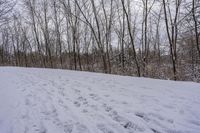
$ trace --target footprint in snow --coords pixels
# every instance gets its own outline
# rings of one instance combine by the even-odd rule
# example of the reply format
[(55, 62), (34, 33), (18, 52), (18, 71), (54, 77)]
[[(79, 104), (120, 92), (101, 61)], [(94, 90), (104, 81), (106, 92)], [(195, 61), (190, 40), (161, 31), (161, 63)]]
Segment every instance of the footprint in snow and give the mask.
[(135, 131), (143, 132), (146, 130), (144, 128), (140, 127), (134, 123), (129, 121), (124, 125), (125, 130), (126, 129), (130, 129), (128, 130)]
[(155, 133), (162, 133), (157, 130), (153, 128), (150, 129)]
[(140, 118), (147, 122), (151, 121), (150, 120), (147, 116), (146, 114), (140, 112), (136, 112), (135, 115)]
[(30, 101), (27, 97), (25, 100), (25, 105), (30, 106)]
[(88, 95), (92, 98), (92, 99), (96, 101), (100, 100), (100, 97), (99, 99), (98, 95), (92, 93)]
[(76, 93), (80, 94), (81, 92), (81, 91), (77, 89), (73, 89), (75, 92)]
[(110, 95), (103, 95), (106, 97), (110, 97)]
[(61, 99), (60, 100), (59, 98), (58, 103), (62, 105), (64, 104), (64, 101)]
[(84, 105), (88, 104), (88, 103), (87, 99), (82, 97), (83, 96), (81, 96), (76, 99)]
[(80, 107), (81, 105), (79, 102), (75, 101), (74, 104), (76, 107)]
[(138, 132), (143, 132), (145, 129), (142, 127), (141, 127), (135, 123), (127, 119), (120, 115), (119, 114), (118, 112), (112, 109), (112, 107), (108, 106), (105, 104), (103, 106), (105, 110), (105, 111), (109, 112), (108, 116), (110, 116), (113, 120), (117, 122), (126, 129), (130, 131), (131, 132), (140, 131)]
[(73, 125), (71, 124), (65, 123), (64, 128), (64, 132), (67, 133), (72, 133), (73, 129)]
[(111, 129), (107, 128), (104, 124), (98, 124), (97, 127), (101, 132), (106, 133), (114, 133)]
[(90, 105), (91, 108), (97, 111), (98, 110), (99, 110), (98, 106), (93, 104), (94, 105)]
[(47, 86), (46, 82), (45, 84), (44, 82), (43, 86)]
[(112, 109), (113, 108), (107, 105), (108, 104), (103, 104), (103, 106), (106, 112), (110, 112)]
[(192, 120), (189, 121), (193, 124), (193, 125), (198, 126), (200, 127), (200, 121)]
[(47, 133), (47, 129), (44, 127), (42, 123), (39, 124), (41, 125), (36, 126), (38, 125), (33, 125), (32, 127), (34, 132), (37, 133)]
[(127, 105), (129, 103), (125, 101), (120, 102), (125, 105)]
[(75, 125), (76, 129), (77, 132), (75, 133), (90, 133), (89, 129), (84, 125), (80, 123), (76, 123)]
[(25, 89), (20, 90), (23, 92), (24, 92), (27, 90)]
[(166, 105), (168, 104), (162, 106), (169, 109), (174, 109), (175, 107), (171, 105)]
[(83, 113), (87, 113), (89, 111), (85, 109), (82, 110)]

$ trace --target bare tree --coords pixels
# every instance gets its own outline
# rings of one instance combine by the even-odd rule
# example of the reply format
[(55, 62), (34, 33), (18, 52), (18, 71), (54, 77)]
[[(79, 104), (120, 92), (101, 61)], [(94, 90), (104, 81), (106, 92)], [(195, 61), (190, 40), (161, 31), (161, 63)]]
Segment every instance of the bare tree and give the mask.
[(134, 59), (136, 64), (137, 72), (138, 77), (142, 76), (141, 75), (139, 63), (137, 58), (137, 54), (135, 49), (134, 38), (132, 34), (132, 28), (131, 23), (129, 17), (131, 16), (129, 16), (127, 11), (126, 8), (124, 0), (121, 0), (122, 6), (123, 6), (123, 10), (125, 14), (127, 21), (128, 30), (130, 38), (133, 51)]
[(58, 55), (60, 59), (60, 64), (62, 69), (63, 68), (63, 64), (62, 53), (62, 48), (63, 50), (62, 46), (62, 42), (61, 39), (62, 41), (61, 37), (60, 26), (61, 21), (60, 23), (60, 8), (59, 8), (57, 0), (52, 0), (53, 9), (54, 19), (55, 30), (56, 36), (56, 49), (58, 49), (59, 53)]
[(194, 23), (195, 35), (196, 45), (199, 57), (200, 60), (200, 48), (199, 44), (200, 46), (199, 42), (199, 38), (200, 34), (199, 35), (199, 30), (198, 26), (199, 26), (197, 19), (197, 18), (196, 14), (197, 15), (196, 11), (198, 7), (196, 6), (199, 4), (196, 4), (200, 2), (196, 0), (192, 0), (192, 14)]
[(170, 46), (170, 51), (171, 57), (173, 68), (173, 79), (176, 80), (177, 80), (177, 69), (176, 65), (177, 61), (177, 45), (178, 29), (178, 19), (179, 11), (182, 0), (176, 0), (175, 2), (175, 6), (174, 4), (175, 8), (174, 17), (171, 15), (173, 15), (169, 5), (169, 1), (167, 0), (167, 2), (166, 4), (166, 0), (163, 0), (164, 11), (165, 21), (167, 33), (168, 39)]
[(9, 0), (0, 0), (0, 26), (6, 23), (6, 21), (7, 23), (10, 15), (9, 14), (13, 9), (16, 3), (15, 1)]

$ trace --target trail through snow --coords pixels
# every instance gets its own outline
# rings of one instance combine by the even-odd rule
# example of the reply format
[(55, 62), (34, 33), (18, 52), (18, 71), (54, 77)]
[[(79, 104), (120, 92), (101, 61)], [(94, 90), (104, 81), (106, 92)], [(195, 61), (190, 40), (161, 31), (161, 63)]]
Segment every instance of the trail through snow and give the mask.
[(189, 82), (178, 82), (140, 78), (100, 74), (85, 72), (79, 72), (62, 70), (27, 68), (4, 67), (0, 67), (0, 133), (200, 133), (200, 84)]

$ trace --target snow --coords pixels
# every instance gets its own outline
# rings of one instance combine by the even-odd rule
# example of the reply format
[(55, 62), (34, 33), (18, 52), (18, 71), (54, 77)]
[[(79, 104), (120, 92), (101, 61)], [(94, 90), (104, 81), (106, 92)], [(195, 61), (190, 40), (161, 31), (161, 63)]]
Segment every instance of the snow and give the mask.
[(189, 82), (179, 82), (140, 78), (92, 73), (86, 72), (79, 72), (63, 70), (28, 68), (6, 67), (0, 67), (0, 133), (200, 133), (200, 84)]

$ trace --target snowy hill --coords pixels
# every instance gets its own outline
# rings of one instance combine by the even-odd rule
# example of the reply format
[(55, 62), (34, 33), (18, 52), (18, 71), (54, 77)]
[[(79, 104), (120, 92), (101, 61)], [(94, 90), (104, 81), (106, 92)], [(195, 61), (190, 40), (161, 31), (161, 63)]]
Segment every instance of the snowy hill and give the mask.
[(200, 84), (189, 82), (178, 82), (157, 80), (142, 78), (125, 77), (119, 76), (81, 72), (62, 70), (24, 68), (6, 67), (0, 67), (0, 133), (200, 133)]

